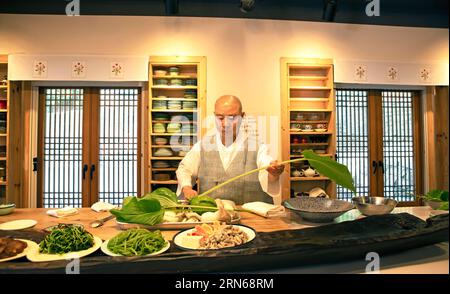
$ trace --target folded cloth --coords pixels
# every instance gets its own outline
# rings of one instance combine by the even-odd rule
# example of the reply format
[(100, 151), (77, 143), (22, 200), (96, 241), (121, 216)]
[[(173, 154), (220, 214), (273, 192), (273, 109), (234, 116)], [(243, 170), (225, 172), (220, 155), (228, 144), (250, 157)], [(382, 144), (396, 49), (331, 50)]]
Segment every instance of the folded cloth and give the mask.
[(102, 202), (101, 201), (94, 203), (91, 207), (91, 209), (97, 212), (105, 211), (109, 211), (111, 209), (118, 208), (117, 206), (106, 202)]
[(258, 202), (251, 202), (243, 204), (242, 207), (243, 208), (261, 216), (266, 217), (271, 217), (280, 215), (284, 213), (285, 212), (285, 208), (283, 206), (279, 205), (275, 205), (263, 202), (256, 201)]
[(65, 207), (61, 209), (52, 210), (48, 210), (46, 213), (51, 216), (61, 218), (59, 217), (64, 217), (72, 215), (78, 214), (78, 209), (68, 206)]

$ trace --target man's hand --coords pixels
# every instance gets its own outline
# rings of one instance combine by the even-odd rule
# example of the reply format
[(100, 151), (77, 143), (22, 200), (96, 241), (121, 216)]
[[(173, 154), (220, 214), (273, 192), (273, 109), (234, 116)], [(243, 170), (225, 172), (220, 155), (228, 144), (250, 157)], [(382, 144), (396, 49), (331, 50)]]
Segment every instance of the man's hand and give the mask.
[(197, 196), (198, 195), (197, 191), (193, 190), (191, 186), (185, 186), (182, 188), (182, 192), (186, 200), (189, 200)]
[(277, 161), (273, 161), (272, 160), (271, 165), (267, 170), (269, 174), (269, 180), (271, 177), (271, 180), (278, 180), (280, 175), (283, 173), (285, 166), (283, 165), (278, 164), (278, 162)]

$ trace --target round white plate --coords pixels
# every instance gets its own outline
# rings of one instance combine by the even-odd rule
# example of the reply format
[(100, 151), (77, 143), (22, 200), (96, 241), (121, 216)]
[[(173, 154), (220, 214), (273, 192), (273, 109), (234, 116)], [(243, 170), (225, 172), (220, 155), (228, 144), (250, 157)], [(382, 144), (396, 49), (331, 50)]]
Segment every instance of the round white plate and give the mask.
[[(174, 236), (173, 240), (174, 244), (181, 248), (185, 249), (194, 250), (219, 250), (217, 249), (200, 249), (197, 247), (191, 246), (190, 244), (186, 244), (182, 241), (188, 234), (193, 232), (196, 229), (195, 228), (191, 229), (180, 232)], [(256, 232), (252, 229), (248, 227), (240, 225), (233, 225), (233, 227), (237, 227), (247, 234), (248, 238), (247, 243), (246, 241), (244, 244), (238, 245), (241, 246), (250, 242), (256, 237)], [(239, 246), (234, 246), (236, 247), (230, 247), (220, 248), (223, 249), (229, 249), (234, 248)]]
[(26, 256), (28, 252), (32, 247), (37, 246), (37, 243), (34, 242), (30, 240), (20, 239), (16, 239), (14, 240), (19, 240), (27, 243), (27, 246), (22, 253), (16, 255), (11, 257), (0, 259), (0, 262), (3, 262), (12, 260), (20, 258)]
[(67, 260), (71, 259), (80, 258), (91, 254), (100, 248), (102, 244), (102, 240), (98, 237), (94, 236), (94, 246), (88, 249), (75, 252), (72, 252), (64, 254), (47, 254), (39, 253), (39, 245), (35, 243), (36, 245), (31, 248), (26, 255), (29, 260), (33, 262), (41, 262), (61, 260)]
[[(117, 254), (110, 251), (107, 246), (110, 240), (110, 239), (102, 243), (101, 248), (102, 252), (106, 254), (107, 255), (115, 257), (116, 256), (122, 256), (124, 255)], [(166, 240), (166, 244), (162, 249), (158, 251), (147, 255), (142, 255), (145, 256), (149, 256), (158, 255), (166, 251), (170, 248), (170, 242)]]
[(0, 224), (0, 230), (19, 230), (33, 227), (34, 226), (37, 224), (37, 221), (29, 219), (27, 220), (18, 220), (7, 222)]

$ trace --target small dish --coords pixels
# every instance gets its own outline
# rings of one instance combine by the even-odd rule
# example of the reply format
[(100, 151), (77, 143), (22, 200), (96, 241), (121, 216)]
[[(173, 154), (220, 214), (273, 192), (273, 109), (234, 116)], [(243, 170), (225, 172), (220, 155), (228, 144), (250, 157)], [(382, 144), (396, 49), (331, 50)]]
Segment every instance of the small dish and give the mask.
[(16, 220), (0, 224), (0, 230), (20, 230), (30, 228), (36, 225), (38, 221), (34, 220), (28, 219), (26, 220)]
[[(103, 243), (100, 248), (103, 253), (109, 256), (116, 257), (121, 256), (125, 256), (123, 255), (122, 255), (114, 253), (108, 249), (108, 244), (110, 240), (111, 239), (109, 239), (104, 242)], [(170, 247), (170, 242), (166, 240), (166, 244), (163, 248), (156, 252), (150, 253), (152, 254), (142, 255), (143, 256), (152, 256), (161, 254), (168, 250)]]
[(6, 215), (10, 214), (14, 211), (16, 206), (14, 206), (16, 205), (12, 203), (10, 204), (4, 204), (0, 205), (0, 215)]

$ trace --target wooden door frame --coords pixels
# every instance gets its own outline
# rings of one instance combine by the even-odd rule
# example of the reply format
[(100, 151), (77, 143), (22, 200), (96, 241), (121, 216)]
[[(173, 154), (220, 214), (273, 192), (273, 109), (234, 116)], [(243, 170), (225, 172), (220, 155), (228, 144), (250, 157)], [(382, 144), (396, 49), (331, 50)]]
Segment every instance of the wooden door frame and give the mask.
[[(138, 132), (137, 145), (138, 149), (136, 158), (137, 162), (137, 192), (140, 196), (141, 187), (139, 186), (141, 179), (141, 142), (143, 133), (141, 129), (141, 122), (142, 116), (140, 112), (143, 97), (141, 86), (132, 87), (71, 87), (68, 88), (83, 89), (84, 93), (83, 102), (83, 109), (82, 128), (83, 132), (82, 139), (82, 154), (81, 169), (85, 165), (89, 166), (84, 179), (82, 173), (80, 177), (82, 182), (82, 207), (88, 207), (98, 201), (99, 183), (99, 134), (100, 124), (98, 120), (100, 113), (100, 89), (104, 88), (113, 89), (134, 88), (138, 89), (137, 124)], [(38, 160), (37, 187), (37, 207), (43, 207), (44, 169), (44, 140), (46, 119), (45, 110), (45, 89), (59, 89), (63, 87), (39, 87), (38, 128), (37, 156)], [(94, 164), (96, 169), (92, 174), (92, 181), (90, 177), (91, 169)]]

